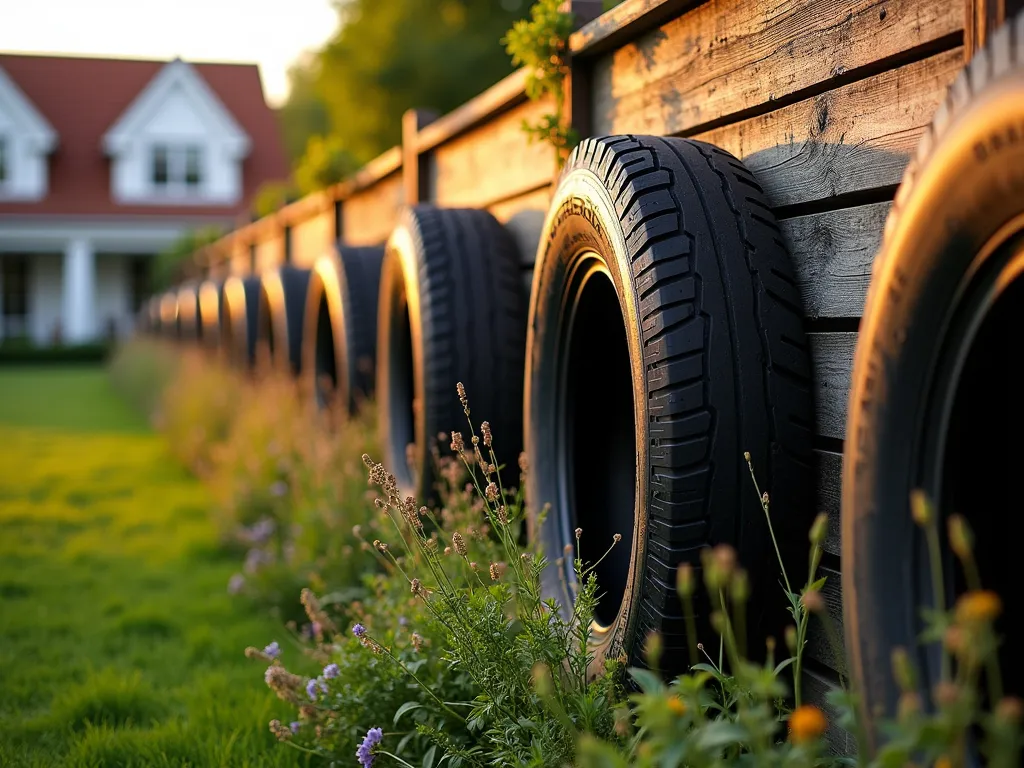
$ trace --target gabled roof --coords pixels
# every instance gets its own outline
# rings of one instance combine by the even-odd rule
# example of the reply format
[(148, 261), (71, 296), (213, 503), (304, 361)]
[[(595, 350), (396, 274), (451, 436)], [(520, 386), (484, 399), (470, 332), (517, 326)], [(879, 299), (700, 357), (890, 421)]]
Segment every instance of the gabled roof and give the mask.
[(58, 145), (50, 160), (49, 189), (46, 198), (35, 202), (0, 202), (0, 214), (120, 215), (132, 214), (150, 217), (192, 215), (232, 218), (244, 211), (256, 190), (264, 181), (288, 178), (288, 166), (277, 118), (264, 101), (259, 73), (255, 64), (194, 63), (188, 66), (202, 79), (226, 111), (249, 138), (250, 150), (243, 162), (243, 196), (241, 204), (229, 207), (120, 205), (111, 198), (110, 161), (103, 153), (103, 138), (169, 62), (140, 60), (0, 54), (0, 70), (4, 71), (58, 134)]
[(240, 159), (248, 153), (250, 143), (246, 133), (193, 66), (178, 58), (163, 67), (105, 134), (103, 138), (103, 146), (106, 153), (113, 155), (120, 151), (135, 134), (141, 125), (164, 104), (175, 88), (182, 88), (193, 97), (194, 104), (228, 139), (232, 156)]
[(9, 114), (24, 136), (28, 138), (37, 150), (49, 154), (57, 145), (57, 132), (9, 76), (0, 67), (0, 106), (6, 107), (5, 112)]

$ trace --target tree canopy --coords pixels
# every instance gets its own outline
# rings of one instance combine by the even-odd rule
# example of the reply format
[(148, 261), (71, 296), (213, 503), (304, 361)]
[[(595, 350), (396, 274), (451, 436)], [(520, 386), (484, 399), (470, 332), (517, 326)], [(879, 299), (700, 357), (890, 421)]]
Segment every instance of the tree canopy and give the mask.
[(285, 139), (294, 164), (296, 185), (304, 193), (329, 184), (401, 141), (401, 115), (409, 108), (427, 108), (443, 115), (492, 85), (514, 69), (500, 41), (515, 20), (528, 15), (529, 0), (336, 0), (340, 25), (325, 47), (295, 65), (290, 72), (291, 94), (280, 112)]

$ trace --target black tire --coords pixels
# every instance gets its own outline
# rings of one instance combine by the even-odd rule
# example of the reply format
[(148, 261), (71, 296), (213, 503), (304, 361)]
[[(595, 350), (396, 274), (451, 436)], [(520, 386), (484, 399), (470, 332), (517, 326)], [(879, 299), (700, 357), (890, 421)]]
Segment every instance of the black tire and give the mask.
[[(735, 546), (754, 588), (751, 610), (780, 604), (779, 578), (765, 518), (742, 455), (750, 451), (763, 488), (771, 489), (776, 533), (806, 559), (812, 481), (810, 372), (799, 297), (779, 231), (756, 180), (734, 157), (716, 147), (690, 140), (622, 135), (586, 140), (572, 153), (554, 196), (537, 257), (530, 308), (525, 405), (529, 501), (535, 508), (551, 503), (551, 511), (539, 534), (553, 564), (573, 538), (573, 528), (582, 527), (582, 559), (595, 562), (617, 533), (624, 538), (596, 570), (603, 596), (593, 623), (594, 669), (622, 653), (639, 665), (644, 638), (651, 631), (661, 631), (666, 651), (661, 667), (674, 671), (687, 664), (685, 623), (675, 587), (677, 567), (685, 562), (695, 565), (701, 597), (700, 550), (724, 542)], [(562, 572), (552, 564), (546, 575), (548, 592), (565, 596), (562, 580), (573, 579), (568, 561)], [(712, 642), (706, 604), (697, 603), (698, 640)]]
[[(844, 451), (842, 548), (844, 609), (851, 673), (861, 695), (865, 720), (883, 710), (894, 714), (899, 692), (891, 671), (891, 650), (902, 646), (916, 656), (925, 702), (939, 674), (939, 651), (918, 643), (920, 608), (935, 606), (922, 532), (910, 520), (909, 497), (912, 489), (922, 488), (937, 504), (941, 531), (950, 512), (964, 513), (976, 532), (977, 557), (985, 583), (1002, 593), (1005, 617), (1019, 616), (1024, 609), (1017, 570), (1024, 524), (1017, 513), (1018, 440), (1024, 426), (1014, 341), (1024, 306), (1024, 91), (1024, 18), (1023, 14), (998, 32), (951, 86), (899, 187), (875, 264), (855, 357)], [(1005, 637), (1001, 658), (1006, 692), (1024, 696), (1024, 634), (1010, 622), (996, 627)], [(964, 585), (948, 579), (943, 599), (947, 606)], [(947, 575), (959, 572), (947, 554)]]
[(260, 279), (256, 276), (249, 276), (244, 278), (230, 277), (225, 281), (221, 291), (220, 312), (220, 331), (223, 341), (221, 346), (229, 363), (250, 371), (255, 366), (259, 299), (260, 291)]
[[(405, 210), (387, 245), (381, 272), (378, 324), (377, 395), (385, 466), (395, 475), (403, 492), (425, 501), (434, 496), (431, 450), (439, 431), (465, 430), (466, 420), (455, 391), (460, 380), (467, 388), (474, 421), (490, 420), (499, 459), (515, 470), (522, 441), (522, 394), (526, 307), (515, 243), (501, 225), (486, 210), (442, 209), (424, 205)], [(407, 462), (407, 445), (415, 446)]]
[(277, 369), (290, 372), (294, 375), (300, 374), (302, 367), (302, 341), (307, 291), (310, 277), (310, 270), (286, 265), (279, 269), (262, 274), (258, 305), (257, 330), (257, 356), (261, 347), (265, 348), (269, 363)]
[(381, 246), (356, 248), (338, 245), (334, 252), (317, 260), (312, 269), (306, 303), (303, 348), (303, 368), (318, 407), (323, 408), (334, 401), (351, 414), (373, 394), (375, 369), (377, 312), (380, 276), (384, 250)]
[(177, 292), (177, 302), (178, 334), (181, 341), (188, 342), (195, 342), (201, 339), (202, 328), (199, 319), (199, 297), (197, 287), (193, 284), (188, 284), (179, 288)]
[(221, 344), (220, 331), (220, 324), (221, 310), (220, 305), (221, 297), (222, 281), (206, 280), (201, 283), (198, 288), (198, 295), (200, 336), (203, 344), (212, 349), (217, 347)]

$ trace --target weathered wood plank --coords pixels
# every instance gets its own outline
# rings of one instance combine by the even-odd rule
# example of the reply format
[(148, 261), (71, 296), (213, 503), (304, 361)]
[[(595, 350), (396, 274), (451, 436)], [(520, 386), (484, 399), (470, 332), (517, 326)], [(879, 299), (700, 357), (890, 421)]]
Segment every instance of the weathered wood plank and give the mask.
[(840, 713), (827, 700), (827, 693), (838, 686), (837, 682), (830, 680), (823, 676), (811, 671), (805, 671), (804, 676), (803, 688), (804, 700), (821, 708), (827, 717), (829, 724), (825, 736), (829, 752), (838, 755), (855, 755), (857, 751), (857, 745), (854, 737), (851, 733), (836, 725)]
[(845, 433), (845, 422), (850, 385), (853, 359), (857, 336), (855, 332), (808, 333), (812, 363), (816, 412), (816, 430), (819, 435), (842, 439)]
[(909, 159), (961, 65), (962, 51), (958, 48), (753, 118), (700, 134), (697, 138), (719, 146), (738, 156), (757, 177), (773, 207), (789, 206), (898, 184)]
[(279, 228), (275, 231), (267, 233), (264, 237), (256, 243), (256, 261), (257, 273), (261, 274), (279, 268), (285, 261), (284, 244), (284, 236), (283, 229)]
[(817, 461), (816, 468), (816, 499), (818, 511), (823, 512), (828, 516), (828, 527), (823, 547), (824, 551), (838, 557), (841, 556), (841, 508), (842, 454), (830, 451), (815, 451)]
[(963, 27), (964, 15), (962, 4), (919, 0), (788, 0), (767, 4), (759, 0), (710, 0), (597, 62), (594, 71), (594, 127), (597, 134), (628, 133), (679, 134), (790, 96), (834, 78), (849, 80), (850, 72), (923, 46), (956, 45), (955, 36)]
[(892, 203), (884, 202), (791, 218), (780, 222), (785, 242), (792, 257), (802, 297), (805, 314), (809, 318), (859, 317), (862, 313), (874, 258), (880, 246), (883, 228)]
[(558, 171), (553, 148), (544, 141), (532, 140), (521, 130), (524, 120), (532, 124), (553, 109), (549, 99), (536, 102), (527, 102), (507, 111), (477, 128), (462, 135), (434, 149), (434, 201), (439, 205), (453, 207), (487, 207), (493, 203), (520, 195), (551, 183)]
[(323, 209), (315, 215), (292, 226), (291, 235), (292, 263), (298, 266), (307, 268), (311, 267), (315, 260), (325, 253), (334, 241), (334, 212), (333, 207), (329, 209)]
[(622, 0), (618, 5), (582, 27), (570, 36), (569, 47), (574, 58), (583, 56), (590, 57), (619, 46), (648, 30), (682, 13), (686, 8), (699, 4), (703, 0)]
[[(826, 581), (821, 591), (825, 604), (824, 617), (811, 617), (805, 651), (808, 657), (846, 677), (847, 668), (844, 644), (842, 604), (842, 585), (840, 572), (831, 568), (821, 567), (818, 573), (818, 578), (825, 577)], [(824, 622), (830, 623), (835, 636), (831, 638)]]
[(497, 114), (526, 100), (524, 89), (528, 71), (524, 68), (512, 73), (473, 99), (419, 130), (416, 145), (417, 152), (424, 152), (434, 148), (473, 128), (478, 125), (493, 118)]
[(343, 234), (342, 240), (347, 244), (353, 246), (376, 245), (385, 242), (396, 225), (404, 200), (403, 182), (401, 174), (395, 173), (354, 193), (344, 201)]

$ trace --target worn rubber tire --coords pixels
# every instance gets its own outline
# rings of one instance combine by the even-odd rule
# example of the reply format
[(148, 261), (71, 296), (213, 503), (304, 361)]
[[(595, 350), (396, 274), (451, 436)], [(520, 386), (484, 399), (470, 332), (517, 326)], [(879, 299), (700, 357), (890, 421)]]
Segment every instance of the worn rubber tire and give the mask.
[[(675, 590), (678, 565), (691, 562), (701, 584), (700, 551), (708, 545), (731, 543), (750, 574), (754, 612), (779, 599), (779, 578), (764, 515), (742, 454), (750, 451), (763, 488), (772, 490), (775, 525), (781, 542), (798, 542), (799, 562), (806, 562), (806, 534), (812, 507), (810, 370), (799, 296), (779, 230), (754, 177), (729, 153), (697, 141), (640, 136), (587, 139), (572, 153), (554, 196), (537, 256), (530, 307), (525, 406), (529, 501), (534, 508), (553, 505), (539, 535), (553, 564), (580, 526), (583, 560), (595, 562), (618, 532), (623, 538), (596, 570), (604, 595), (593, 624), (593, 669), (601, 669), (605, 659), (625, 654), (632, 664), (642, 664), (642, 644), (649, 631), (660, 631), (665, 645), (662, 669), (678, 670), (687, 664), (685, 619)], [(697, 602), (698, 639), (710, 644), (713, 639), (700, 587)], [(572, 573), (549, 567), (546, 590), (561, 596)]]
[(190, 343), (202, 340), (202, 327), (199, 317), (199, 297), (197, 285), (189, 283), (181, 286), (177, 291), (177, 304), (178, 334), (181, 341)]
[(228, 278), (222, 287), (220, 325), (223, 341), (222, 348), (229, 363), (250, 371), (255, 366), (260, 279), (256, 275), (243, 278), (233, 276)]
[[(883, 243), (875, 262), (855, 357), (843, 460), (842, 533), (844, 616), (851, 673), (861, 695), (865, 723), (883, 710), (894, 715), (899, 691), (891, 670), (891, 652), (900, 646), (914, 654), (926, 703), (939, 674), (939, 651), (919, 645), (921, 607), (935, 606), (923, 533), (911, 520), (908, 500), (913, 489), (921, 488), (936, 502), (941, 531), (950, 512), (964, 513), (976, 530), (982, 580), (1002, 593), (1005, 617), (1024, 611), (1017, 570), (1024, 526), (1019, 515), (1004, 513), (1017, 506), (1018, 438), (1024, 423), (1009, 327), (1019, 327), (1020, 314), (1007, 315), (1024, 302), (1020, 269), (1024, 267), (1024, 18), (1023, 14), (997, 32), (952, 84), (904, 177), (887, 222)], [(1006, 624), (1003, 666), (1006, 692), (1024, 695), (1020, 632)], [(946, 605), (960, 589), (947, 580)], [(958, 572), (947, 553), (947, 576)]]
[(261, 349), (265, 350), (269, 364), (276, 369), (299, 375), (302, 369), (302, 341), (307, 291), (311, 270), (288, 265), (262, 274), (258, 305), (257, 332), (257, 357), (261, 356)]
[[(379, 285), (384, 249), (380, 247), (348, 247), (339, 244), (333, 252), (318, 259), (312, 268), (306, 302), (303, 347), (303, 370), (308, 381), (308, 386), (320, 408), (335, 402), (353, 415), (359, 406), (373, 394), (376, 356), (376, 334)], [(324, 380), (331, 382), (325, 392)]]
[[(378, 322), (377, 393), (384, 464), (396, 477), (403, 492), (425, 501), (434, 495), (431, 449), (438, 433), (467, 429), (456, 391), (458, 381), (467, 387), (474, 423), (487, 420), (491, 422), (498, 459), (515, 469), (522, 439), (522, 394), (526, 307), (515, 243), (498, 221), (485, 210), (445, 209), (422, 205), (405, 210), (387, 245), (381, 271)], [(411, 461), (407, 461), (407, 446), (412, 443)]]

